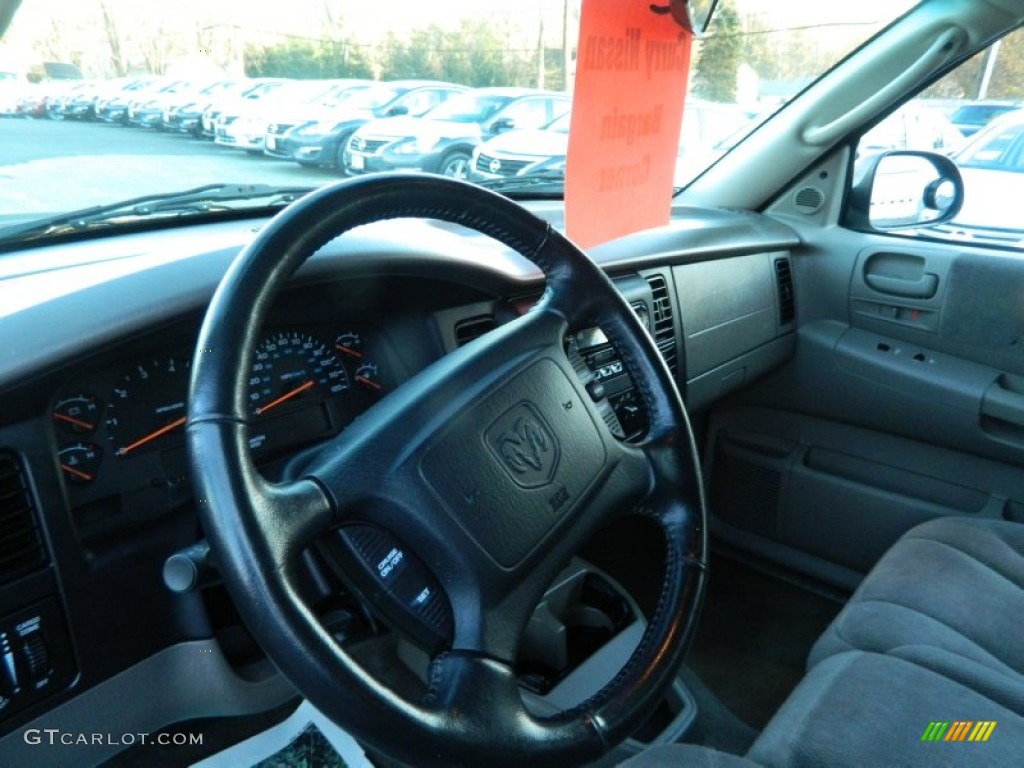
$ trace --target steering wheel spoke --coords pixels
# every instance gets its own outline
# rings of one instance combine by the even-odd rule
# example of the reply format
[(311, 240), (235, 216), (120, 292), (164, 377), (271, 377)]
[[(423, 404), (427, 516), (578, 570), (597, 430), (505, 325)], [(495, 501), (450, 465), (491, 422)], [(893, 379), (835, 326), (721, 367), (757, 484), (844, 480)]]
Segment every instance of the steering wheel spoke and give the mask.
[[(277, 569), (289, 565), (297, 554), (328, 528), (333, 517), (333, 506), (318, 486), (306, 479), (277, 485), (269, 483), (255, 470), (249, 458), (244, 425), (229, 420), (213, 419), (193, 421), (187, 428), (194, 443), (193, 457), (208, 469), (197, 489), (197, 499), (204, 526), (218, 530), (219, 534), (243, 537), (260, 547), (267, 560)], [(227, 526), (232, 526), (239, 520), (246, 527), (241, 530), (223, 530)]]

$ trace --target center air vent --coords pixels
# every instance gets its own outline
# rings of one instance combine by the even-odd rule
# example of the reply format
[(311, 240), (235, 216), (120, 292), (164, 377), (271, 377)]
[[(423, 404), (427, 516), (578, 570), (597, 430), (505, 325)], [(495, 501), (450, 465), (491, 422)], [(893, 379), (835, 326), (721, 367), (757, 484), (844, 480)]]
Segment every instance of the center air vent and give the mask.
[(677, 375), (677, 360), (675, 327), (673, 320), (673, 311), (666, 280), (661, 274), (655, 274), (646, 278), (652, 290), (653, 304), (653, 335), (659, 349), (673, 375)]
[(457, 322), (454, 330), (456, 345), (460, 347), (496, 328), (496, 322), (493, 316), (489, 315), (481, 315), (463, 319)]
[(795, 318), (795, 304), (790, 261), (786, 257), (774, 261), (776, 275), (779, 305), (779, 326), (785, 326), (791, 324)]
[(32, 505), (19, 464), (12, 454), (0, 452), (0, 584), (5, 584), (30, 571), (46, 564), (46, 557), (38, 527), (35, 511)]

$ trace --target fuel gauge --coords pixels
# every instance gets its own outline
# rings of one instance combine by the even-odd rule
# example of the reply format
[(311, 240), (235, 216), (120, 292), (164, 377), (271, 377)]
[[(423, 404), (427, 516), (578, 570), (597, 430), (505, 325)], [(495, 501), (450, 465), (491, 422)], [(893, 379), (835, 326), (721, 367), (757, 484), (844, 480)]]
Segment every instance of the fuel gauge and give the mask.
[(364, 341), (363, 337), (360, 333), (353, 331), (346, 331), (337, 336), (334, 343), (335, 349), (343, 355), (353, 361), (357, 361), (363, 359), (363, 351)]
[(92, 482), (96, 477), (102, 457), (101, 449), (92, 443), (82, 442), (63, 447), (59, 452), (59, 463), (65, 478), (69, 483), (76, 485), (84, 485)]

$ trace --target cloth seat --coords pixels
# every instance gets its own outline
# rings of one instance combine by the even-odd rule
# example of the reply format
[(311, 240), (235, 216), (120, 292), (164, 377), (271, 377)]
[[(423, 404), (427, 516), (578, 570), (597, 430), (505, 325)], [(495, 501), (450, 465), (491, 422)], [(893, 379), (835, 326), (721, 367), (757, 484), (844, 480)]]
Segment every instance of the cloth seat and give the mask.
[(911, 661), (971, 687), (1016, 712), (1024, 715), (1024, 525), (1000, 520), (950, 517), (929, 521), (908, 531), (880, 560), (809, 653), (808, 666), (812, 668), (826, 658), (854, 649), (877, 652)]
[[(960, 768), (964, 766), (1019, 766), (1024, 752), (1024, 717), (968, 687), (920, 665), (886, 654), (851, 651), (827, 657), (814, 666), (789, 696), (744, 757), (723, 754), (693, 745), (668, 745), (648, 750), (622, 764), (631, 768), (682, 768), (689, 765), (726, 768), (857, 768), (881, 766), (888, 768)], [(956, 721), (969, 722), (964, 740), (925, 741), (922, 737), (935, 721), (951, 723), (945, 733), (957, 733), (951, 728)], [(980, 722), (995, 722), (987, 741), (969, 741), (969, 736)]]

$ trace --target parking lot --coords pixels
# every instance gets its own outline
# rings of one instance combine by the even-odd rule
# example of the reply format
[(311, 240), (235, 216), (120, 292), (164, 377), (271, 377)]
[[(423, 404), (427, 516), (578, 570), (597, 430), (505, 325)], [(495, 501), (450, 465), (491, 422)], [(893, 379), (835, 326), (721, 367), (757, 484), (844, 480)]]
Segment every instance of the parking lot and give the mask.
[(305, 169), (294, 163), (255, 155), (188, 136), (113, 124), (21, 118), (0, 119), (0, 214), (54, 213), (151, 193), (173, 192), (209, 183), (260, 183), (276, 185), (319, 185), (339, 178), (333, 172)]

